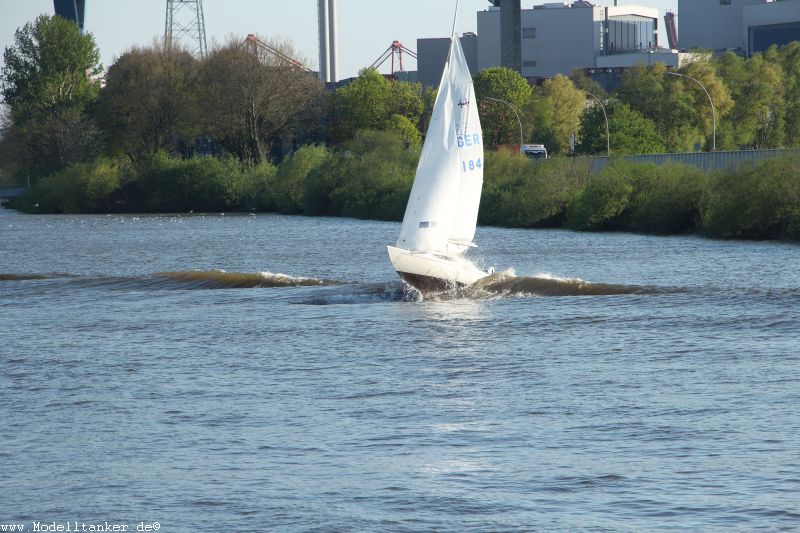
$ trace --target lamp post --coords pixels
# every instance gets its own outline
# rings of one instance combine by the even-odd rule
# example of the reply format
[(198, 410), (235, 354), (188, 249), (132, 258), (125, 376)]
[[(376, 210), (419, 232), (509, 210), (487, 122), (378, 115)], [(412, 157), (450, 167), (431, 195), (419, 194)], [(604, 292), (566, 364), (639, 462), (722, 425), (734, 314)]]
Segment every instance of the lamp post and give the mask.
[(712, 138), (712, 151), (716, 151), (716, 114), (712, 98), (704, 85), (698, 80), (688, 75), (670, 71), (665, 71), (665, 74), (687, 78), (693, 81), (699, 85), (703, 89), (709, 100), (711, 108), (712, 114), (713, 135)]
[(580, 89), (580, 90), (588, 95), (594, 99), (600, 106), (604, 116), (605, 120), (606, 131), (607, 143), (607, 156), (610, 157), (610, 142), (609, 123), (605, 107), (601, 100), (596, 96), (588, 91)]
[(516, 108), (510, 103), (504, 100), (491, 97), (481, 97), (482, 100), (488, 100), (498, 102), (507, 105), (512, 111), (515, 115), (517, 119), (519, 124), (520, 144), (520, 149), (524, 143), (523, 138), (523, 131), (521, 119), (519, 114)]

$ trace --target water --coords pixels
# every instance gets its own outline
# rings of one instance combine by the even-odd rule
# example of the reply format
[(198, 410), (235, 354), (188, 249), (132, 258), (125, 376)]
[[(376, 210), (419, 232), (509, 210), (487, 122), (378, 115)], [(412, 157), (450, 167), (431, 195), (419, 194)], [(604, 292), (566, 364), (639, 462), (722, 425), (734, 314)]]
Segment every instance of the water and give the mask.
[(402, 286), (389, 264), (384, 245), (396, 239), (399, 224), (339, 219), (272, 216), (28, 216), (0, 209), (0, 523), (77, 523), (159, 524), (163, 531), (800, 531), (800, 317), (800, 246), (777, 243), (718, 242), (696, 238), (479, 228), (480, 264), (501, 271), (484, 288), (464, 294), (422, 299)]

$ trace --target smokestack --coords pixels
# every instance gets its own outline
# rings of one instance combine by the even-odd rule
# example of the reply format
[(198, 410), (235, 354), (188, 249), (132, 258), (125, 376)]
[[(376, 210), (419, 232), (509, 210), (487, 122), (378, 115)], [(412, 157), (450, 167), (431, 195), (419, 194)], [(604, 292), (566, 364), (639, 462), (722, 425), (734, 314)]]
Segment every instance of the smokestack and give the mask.
[(328, 81), (336, 83), (338, 80), (338, 65), (337, 42), (337, 28), (336, 5), (336, 0), (328, 0), (328, 19), (329, 23), (328, 32), (329, 45), (328, 48), (328, 63), (329, 67), (328, 76)]
[(521, 73), (521, 4), (520, 0), (502, 0), (500, 5), (501, 13), (501, 65)]
[(676, 31), (675, 14), (672, 12), (668, 11), (664, 17), (668, 42), (670, 49), (679, 49), (679, 44), (677, 30)]
[(319, 76), (320, 80), (326, 83), (330, 81), (329, 60), (329, 11), (328, 0), (318, 0), (318, 13), (319, 19), (318, 23), (319, 39)]

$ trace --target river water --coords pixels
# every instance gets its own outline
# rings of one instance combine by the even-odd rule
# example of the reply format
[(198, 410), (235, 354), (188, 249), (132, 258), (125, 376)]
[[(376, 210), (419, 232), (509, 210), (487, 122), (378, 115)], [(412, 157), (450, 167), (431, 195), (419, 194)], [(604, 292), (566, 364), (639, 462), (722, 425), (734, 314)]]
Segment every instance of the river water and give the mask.
[(476, 263), (499, 270), (482, 288), (460, 294), (424, 298), (403, 286), (389, 264), (384, 245), (396, 240), (400, 224), (342, 219), (275, 216), (31, 216), (0, 209), (0, 523), (77, 523), (160, 524), (160, 531), (800, 531), (800, 246), (780, 243), (720, 242), (697, 238), (478, 228)]

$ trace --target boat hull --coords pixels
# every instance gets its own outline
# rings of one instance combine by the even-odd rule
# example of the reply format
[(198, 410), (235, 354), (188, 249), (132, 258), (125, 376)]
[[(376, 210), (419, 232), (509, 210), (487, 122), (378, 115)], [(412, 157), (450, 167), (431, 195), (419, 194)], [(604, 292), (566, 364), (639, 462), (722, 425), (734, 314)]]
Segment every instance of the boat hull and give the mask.
[(452, 258), (428, 252), (414, 252), (391, 246), (386, 246), (393, 266), (400, 276), (405, 282), (423, 292), (440, 292), (471, 285), (488, 274), (482, 271), (465, 259), (460, 257)]

